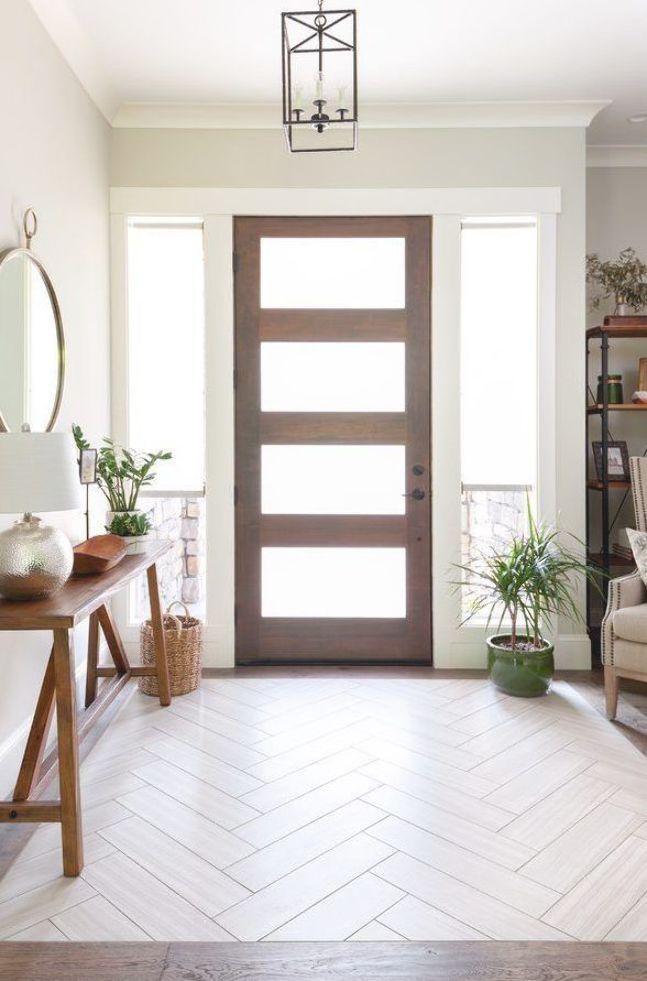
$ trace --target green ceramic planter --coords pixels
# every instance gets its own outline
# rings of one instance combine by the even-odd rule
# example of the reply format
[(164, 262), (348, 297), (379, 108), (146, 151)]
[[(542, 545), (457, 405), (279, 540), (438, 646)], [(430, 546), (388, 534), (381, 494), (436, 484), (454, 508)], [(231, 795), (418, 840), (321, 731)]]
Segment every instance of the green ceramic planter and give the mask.
[(535, 653), (527, 653), (513, 652), (498, 645), (503, 641), (508, 640), (508, 636), (500, 635), (487, 638), (489, 677), (496, 688), (510, 695), (525, 697), (536, 697), (548, 693), (554, 673), (554, 645), (547, 644), (542, 651)]

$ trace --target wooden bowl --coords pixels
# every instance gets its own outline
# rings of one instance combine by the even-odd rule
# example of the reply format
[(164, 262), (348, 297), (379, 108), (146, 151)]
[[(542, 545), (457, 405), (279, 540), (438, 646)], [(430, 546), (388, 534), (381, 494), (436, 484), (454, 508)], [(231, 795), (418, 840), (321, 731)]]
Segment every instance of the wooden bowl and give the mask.
[(125, 556), (127, 549), (127, 543), (122, 537), (111, 534), (105, 534), (92, 537), (74, 548), (74, 556), (73, 575), (90, 575), (103, 573), (114, 567)]

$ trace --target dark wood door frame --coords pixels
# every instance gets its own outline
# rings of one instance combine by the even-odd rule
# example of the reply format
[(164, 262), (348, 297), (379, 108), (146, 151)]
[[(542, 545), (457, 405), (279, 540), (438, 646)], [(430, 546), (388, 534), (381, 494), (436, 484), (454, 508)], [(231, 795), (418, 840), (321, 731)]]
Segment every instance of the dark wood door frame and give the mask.
[[(431, 664), (431, 412), (430, 332), (431, 218), (235, 218), (236, 431), (236, 663), (306, 662), (311, 663), (393, 662)], [(422, 486), (426, 495), (424, 502), (407, 497), (406, 515), (261, 515), (260, 446), (268, 444), (404, 444), (406, 448), (406, 491)], [(269, 237), (404, 237), (407, 285), (404, 310), (266, 309), (260, 308), (260, 240)], [(407, 615), (405, 619), (375, 618), (261, 618), (261, 550), (262, 546), (407, 546)], [(404, 413), (260, 412), (260, 345), (262, 341), (354, 341), (405, 341), (407, 405)], [(422, 475), (413, 474), (414, 465), (424, 468)]]

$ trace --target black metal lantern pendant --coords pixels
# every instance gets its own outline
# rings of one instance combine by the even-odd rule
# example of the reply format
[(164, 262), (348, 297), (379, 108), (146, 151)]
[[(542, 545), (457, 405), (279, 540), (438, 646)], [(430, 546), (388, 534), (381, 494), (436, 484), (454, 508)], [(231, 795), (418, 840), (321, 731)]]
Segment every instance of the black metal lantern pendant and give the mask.
[(322, 12), (323, 0), (318, 0), (319, 10), (314, 12), (287, 12), (282, 14), (283, 58), (283, 124), (289, 151), (294, 152), (356, 150), (358, 131), (356, 21), (356, 10), (338, 10)]

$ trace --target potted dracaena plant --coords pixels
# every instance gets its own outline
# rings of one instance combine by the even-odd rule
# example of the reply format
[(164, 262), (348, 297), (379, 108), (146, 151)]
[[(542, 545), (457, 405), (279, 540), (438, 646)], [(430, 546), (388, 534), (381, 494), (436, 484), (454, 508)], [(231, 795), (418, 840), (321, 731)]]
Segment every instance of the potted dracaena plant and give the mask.
[[(149, 515), (136, 507), (141, 490), (151, 484), (155, 477), (154, 467), (157, 462), (171, 459), (172, 455), (169, 451), (139, 452), (119, 446), (105, 437), (97, 455), (97, 483), (109, 504), (109, 510), (106, 517), (106, 531), (128, 539), (128, 551), (136, 551), (138, 546), (150, 533), (152, 526)], [(90, 447), (80, 427), (76, 424), (71, 427), (78, 450)]]
[(577, 579), (587, 578), (599, 592), (597, 576), (601, 573), (576, 552), (565, 545), (557, 529), (534, 520), (529, 501), (527, 507), (527, 531), (513, 536), (506, 545), (481, 554), (470, 564), (457, 566), (463, 573), (461, 580), (452, 582), (455, 589), (468, 589), (469, 608), (461, 623), (465, 623), (476, 617), (486, 616), (486, 632), (496, 622), (496, 633), (487, 638), (489, 676), (495, 686), (506, 694), (528, 697), (543, 695), (548, 691), (554, 672), (554, 642), (543, 633), (560, 615), (583, 623), (576, 597)]

